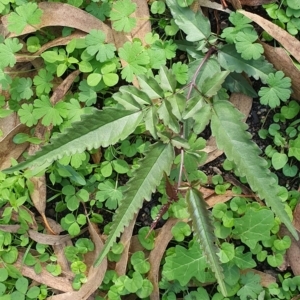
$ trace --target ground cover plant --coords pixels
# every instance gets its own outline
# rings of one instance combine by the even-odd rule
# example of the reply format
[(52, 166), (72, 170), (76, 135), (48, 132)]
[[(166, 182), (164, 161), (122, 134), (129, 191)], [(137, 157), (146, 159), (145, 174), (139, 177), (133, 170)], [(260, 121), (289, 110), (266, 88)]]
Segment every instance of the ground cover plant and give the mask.
[[(298, 295), (300, 284), (294, 255), (299, 252), (297, 244), (299, 185), (299, 76), (297, 66), (299, 60), (297, 33), (281, 29), (270, 21), (241, 8), (252, 1), (234, 1), (231, 12), (221, 3), (170, 0), (149, 2), (119, 0), (87, 2), (82, 1), (1, 3), (2, 38), (0, 46), (1, 120), (2, 139), (0, 183), (1, 215), (1, 240), (0, 299), (103, 299), (291, 299)], [(273, 119), (260, 124), (259, 136), (271, 142), (262, 152), (248, 132), (246, 121), (253, 97), (270, 111)], [(298, 7), (293, 1), (282, 1), (281, 5), (296, 28)], [(207, 174), (206, 165), (224, 152), (226, 158), (213, 175)], [(149, 200), (153, 204), (147, 214), (152, 221), (145, 227), (137, 213)], [(218, 19), (213, 23), (209, 13), (228, 17), (225, 29), (221, 31)], [(265, 8), (270, 17), (282, 15), (279, 6), (271, 9), (268, 3)], [(262, 38), (277, 39), (276, 48), (262, 42)], [(266, 270), (275, 270), (276, 276), (267, 275)], [(282, 187), (282, 174), (289, 178)], [(252, 86), (253, 81), (260, 83), (258, 90)], [(290, 272), (283, 268), (290, 262)], [(154, 229), (160, 223), (164, 226)]]

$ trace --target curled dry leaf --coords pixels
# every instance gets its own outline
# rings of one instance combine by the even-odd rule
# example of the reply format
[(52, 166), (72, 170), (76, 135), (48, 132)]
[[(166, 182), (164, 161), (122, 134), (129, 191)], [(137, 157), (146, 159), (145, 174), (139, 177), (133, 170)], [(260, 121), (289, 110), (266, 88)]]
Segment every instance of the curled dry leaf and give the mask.
[[(253, 99), (250, 97), (240, 93), (233, 93), (230, 97), (230, 102), (241, 112), (246, 116), (243, 120), (244, 122), (247, 119), (251, 110)], [(204, 164), (206, 164), (212, 161), (224, 153), (220, 150), (217, 147), (215, 139), (212, 135), (208, 140), (207, 143), (206, 147), (202, 150), (209, 154), (208, 155), (207, 159)]]
[(66, 77), (63, 81), (54, 91), (50, 99), (51, 104), (55, 105), (58, 102), (63, 99), (63, 98), (70, 88), (76, 78), (80, 73), (80, 70), (75, 70), (77, 71), (74, 71)]
[(270, 35), (280, 43), (299, 63), (300, 61), (300, 41), (291, 35), (286, 31), (275, 24), (271, 22), (256, 14), (251, 13), (243, 10), (239, 10), (239, 14), (240, 13), (244, 15), (256, 23), (261, 27)]
[[(206, 199), (205, 200), (209, 206), (210, 208), (217, 204), (218, 203), (224, 203), (228, 201), (234, 197), (235, 195), (231, 190), (227, 190), (225, 193), (220, 195), (214, 194)], [(201, 191), (202, 193), (202, 188)]]
[(155, 240), (155, 247), (150, 253), (148, 260), (151, 267), (148, 275), (148, 279), (150, 280), (153, 285), (153, 290), (150, 296), (150, 300), (155, 300), (160, 299), (159, 294), (159, 286), (158, 286), (160, 270), (160, 263), (163, 256), (170, 240), (174, 237), (171, 232), (172, 227), (180, 220), (178, 219), (170, 218), (159, 231), (159, 232)]
[[(2, 170), (11, 166), (11, 158), (13, 158), (17, 160), (20, 156), (25, 150), (28, 147), (29, 143), (16, 144), (13, 142), (13, 138), (16, 134), (21, 133), (26, 133), (28, 134), (30, 130), (30, 128), (29, 128), (23, 124), (19, 124), (12, 129), (1, 139), (0, 144), (0, 170)], [(1, 121), (5, 121), (10, 117), (8, 117), (1, 120), (0, 126), (1, 130), (4, 131), (5, 126), (2, 127), (2, 122)]]
[[(239, 0), (242, 5), (251, 6), (257, 6), (270, 3), (276, 2), (276, 0)], [(232, 3), (232, 0), (229, 0), (227, 1)]]
[(277, 70), (280, 70), (284, 72), (286, 76), (290, 77), (292, 81), (292, 91), (293, 91), (292, 95), (296, 100), (300, 101), (300, 72), (294, 64), (291, 58), (290, 57), (284, 49), (280, 47), (273, 47), (265, 43), (262, 43), (262, 44), (264, 48), (264, 53), (268, 61), (272, 63)]
[(129, 254), (130, 244), (136, 220), (137, 214), (135, 214), (132, 220), (131, 220), (129, 224), (124, 230), (121, 236), (120, 241), (124, 246), (124, 249), (121, 256), (120, 260), (116, 263), (115, 270), (118, 276), (126, 275), (126, 270), (129, 257)]
[[(79, 291), (74, 291), (65, 293), (46, 298), (49, 300), (85, 300), (89, 298), (98, 288), (102, 282), (104, 276), (107, 269), (107, 261), (105, 258), (100, 265), (96, 267), (92, 265), (90, 266), (87, 278), (87, 282), (83, 285)], [(91, 238), (95, 245), (95, 248), (92, 262), (98, 257), (103, 247), (103, 243), (100, 237), (97, 233), (92, 224), (89, 221), (89, 230)]]
[(216, 10), (222, 11), (227, 13), (231, 13), (233, 11), (229, 10), (231, 9), (225, 8), (220, 4), (215, 2), (213, 2), (209, 0), (199, 0), (199, 2), (200, 6), (210, 8)]
[(42, 217), (44, 222), (45, 226), (50, 233), (55, 234), (55, 233), (50, 226), (45, 215), (46, 203), (46, 181), (45, 176), (40, 176), (42, 177), (33, 177), (29, 179), (33, 184), (34, 188), (32, 192), (30, 194), (31, 199), (35, 207)]
[(291, 235), (289, 231), (286, 227), (282, 225), (279, 232), (281, 237), (288, 236), (289, 236), (292, 242), (291, 245), (289, 249), (287, 249), (286, 256), (287, 263), (289, 264), (292, 270), (294, 275), (296, 276), (300, 275), (300, 242), (295, 240), (293, 236)]
[(14, 33), (8, 33), (7, 27), (8, 25), (8, 15), (2, 17), (1, 19), (4, 26), (5, 33), (6, 37), (15, 37), (21, 35), (28, 34), (45, 27), (54, 26), (65, 26), (76, 29), (80, 30), (87, 33), (92, 29), (97, 29), (103, 31), (106, 35), (106, 41), (110, 43), (114, 41), (112, 36), (110, 27), (108, 26), (98, 19), (90, 14), (74, 6), (65, 3), (43, 2), (37, 4), (42, 11), (43, 9), (43, 14), (41, 18), (41, 23), (35, 27), (28, 25), (25, 27), (21, 34), (17, 35)]

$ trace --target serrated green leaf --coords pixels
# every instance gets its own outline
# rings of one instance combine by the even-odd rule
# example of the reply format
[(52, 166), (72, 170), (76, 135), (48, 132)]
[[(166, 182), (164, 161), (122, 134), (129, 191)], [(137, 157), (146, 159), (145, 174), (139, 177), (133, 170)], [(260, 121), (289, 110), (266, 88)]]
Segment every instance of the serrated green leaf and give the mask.
[(164, 93), (162, 89), (158, 83), (153, 77), (149, 77), (142, 75), (141, 75), (137, 77), (141, 90), (145, 92), (149, 97), (151, 99), (155, 99), (162, 98), (164, 97)]
[(212, 113), (212, 109), (210, 105), (206, 103), (199, 111), (194, 114), (192, 118), (193, 118), (195, 122), (193, 126), (193, 130), (196, 134), (200, 134), (206, 127), (208, 125), (211, 118)]
[(232, 93), (241, 93), (253, 98), (255, 98), (259, 95), (257, 93), (250, 84), (248, 80), (243, 76), (235, 72), (231, 72), (226, 78), (224, 83), (223, 86), (224, 88), (229, 90)]
[(224, 277), (222, 268), (220, 260), (217, 255), (219, 250), (216, 246), (216, 238), (214, 234), (214, 229), (210, 215), (210, 213), (207, 208), (207, 205), (202, 195), (198, 190), (192, 188), (187, 191), (186, 198), (188, 208), (192, 221), (194, 233), (197, 239), (201, 246), (203, 253), (206, 257), (210, 267), (213, 271), (218, 282), (223, 296), (227, 295), (226, 287), (224, 281)]
[(167, 0), (166, 2), (169, 7), (177, 25), (178, 25), (180, 29), (184, 31), (187, 35), (186, 40), (194, 42), (199, 41), (208, 38), (211, 32), (210, 27), (210, 22), (200, 11), (194, 12), (189, 8), (184, 8), (179, 6), (176, 0)]
[(186, 101), (187, 101), (185, 96), (181, 94), (177, 94), (177, 92), (164, 100), (170, 102), (170, 104), (172, 108), (172, 112), (177, 119), (180, 120), (182, 119), (182, 114), (185, 107)]
[(204, 99), (201, 95), (197, 94), (199, 95), (193, 97), (188, 101), (185, 109), (183, 113), (183, 119), (187, 120), (185, 119), (191, 118), (204, 106), (205, 106), (206, 103)]
[(170, 128), (170, 129), (176, 133), (179, 133), (180, 129), (180, 126), (178, 121), (174, 115), (173, 116), (172, 110), (171, 103), (165, 100), (162, 103), (158, 109), (157, 111), (160, 119), (162, 120), (164, 124)]
[(141, 208), (144, 200), (148, 201), (151, 199), (151, 195), (155, 190), (158, 185), (159, 185), (164, 173), (169, 174), (174, 158), (174, 150), (171, 144), (157, 143), (151, 146), (145, 157), (140, 164), (142, 167), (136, 170), (133, 176), (127, 184), (127, 189), (124, 193), (124, 196), (118, 209), (115, 213), (113, 219), (113, 223), (111, 227), (110, 233), (103, 248), (101, 253), (95, 261), (95, 266), (99, 265), (109, 251), (113, 244), (123, 231), (140, 207)]
[(154, 107), (152, 107), (146, 111), (145, 117), (144, 117), (146, 129), (148, 130), (155, 139), (157, 139), (157, 132), (156, 125), (158, 124), (157, 109), (157, 108), (153, 106)]
[(281, 200), (278, 195), (279, 189), (277, 184), (273, 176), (270, 176), (270, 172), (267, 166), (267, 162), (258, 155), (262, 152), (257, 145), (251, 140), (250, 134), (245, 131), (247, 129), (247, 125), (240, 120), (245, 117), (234, 108), (230, 102), (226, 101), (217, 101), (213, 103), (213, 114), (211, 124), (212, 133), (216, 138), (218, 148), (224, 151), (228, 159), (234, 162), (240, 175), (241, 176), (245, 176), (252, 190), (257, 193), (260, 199), (265, 199), (266, 202), (280, 219), (287, 227), (294, 237), (298, 240), (298, 234), (293, 226)]
[(163, 90), (166, 91), (174, 92), (176, 88), (177, 82), (175, 77), (172, 73), (172, 71), (167, 69), (166, 66), (161, 66), (160, 69), (159, 73), (160, 83)]
[(217, 94), (226, 78), (230, 71), (222, 71), (219, 73), (214, 74), (212, 77), (206, 79), (201, 87), (201, 92), (207, 97), (211, 97)]
[(120, 92), (123, 94), (127, 93), (131, 95), (140, 105), (150, 105), (152, 104), (151, 100), (147, 94), (139, 89), (136, 88), (136, 87), (128, 85), (129, 86), (123, 86), (119, 88), (119, 92)]
[(113, 95), (113, 98), (127, 110), (134, 110), (141, 109), (141, 106), (134, 98), (130, 93), (124, 93), (118, 92)]
[(225, 69), (234, 72), (240, 73), (244, 72), (248, 74), (249, 76), (253, 76), (256, 80), (261, 79), (262, 83), (266, 83), (268, 78), (269, 74), (274, 72), (275, 70), (273, 67), (263, 56), (257, 60), (244, 60), (241, 56), (236, 50), (234, 45), (226, 45), (220, 49), (219, 48), (218, 55), (218, 61), (221, 66)]
[(51, 140), (51, 144), (44, 146), (41, 151), (37, 152), (36, 155), (32, 156), (26, 161), (19, 164), (11, 168), (4, 170), (3, 172), (9, 173), (29, 167), (34, 166), (38, 166), (37, 171), (45, 168), (51, 164), (54, 160), (62, 158), (65, 155), (70, 155), (77, 153), (82, 152), (86, 149), (90, 150), (101, 146), (106, 147), (126, 138), (130, 134), (132, 133), (141, 121), (143, 112), (139, 111), (132, 111), (120, 110), (112, 108), (108, 108), (102, 111), (94, 110), (93, 114), (85, 115), (82, 116), (82, 120), (73, 124), (73, 126), (62, 133), (57, 135), (57, 137)]

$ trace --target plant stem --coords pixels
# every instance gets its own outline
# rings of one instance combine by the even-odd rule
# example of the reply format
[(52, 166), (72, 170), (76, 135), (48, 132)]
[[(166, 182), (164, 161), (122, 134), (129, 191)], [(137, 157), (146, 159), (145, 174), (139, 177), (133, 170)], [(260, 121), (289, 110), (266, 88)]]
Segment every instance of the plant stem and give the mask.
[[(205, 55), (194, 74), (190, 83), (189, 84), (189, 88), (187, 94), (187, 100), (188, 102), (191, 97), (191, 94), (194, 87), (195, 89), (196, 85), (196, 80), (202, 68), (205, 63), (216, 50), (214, 47), (211, 47)], [(177, 186), (177, 190), (179, 189), (181, 185), (183, 172), (184, 164), (184, 151), (185, 150), (181, 149), (181, 158), (180, 163), (179, 176)], [(186, 120), (183, 124), (183, 127), (181, 137), (186, 139), (188, 137), (188, 133), (186, 131), (187, 121)]]

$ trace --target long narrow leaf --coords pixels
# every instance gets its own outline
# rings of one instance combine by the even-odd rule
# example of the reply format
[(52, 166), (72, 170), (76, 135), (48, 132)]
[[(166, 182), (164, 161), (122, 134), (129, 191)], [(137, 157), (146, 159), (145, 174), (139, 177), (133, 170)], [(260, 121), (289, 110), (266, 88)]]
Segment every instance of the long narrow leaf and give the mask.
[(241, 176), (245, 176), (252, 190), (257, 193), (260, 198), (265, 200), (267, 204), (287, 227), (294, 237), (298, 240), (298, 234), (293, 226), (281, 200), (278, 195), (279, 188), (276, 181), (267, 167), (267, 162), (261, 157), (258, 155), (262, 152), (255, 143), (251, 140), (251, 136), (246, 130), (248, 126), (240, 120), (244, 117), (229, 101), (216, 101), (213, 105), (214, 111), (211, 122), (212, 133), (216, 138), (218, 148), (224, 151), (229, 160), (234, 161)]
[(53, 161), (61, 158), (65, 155), (71, 155), (82, 152), (86, 149), (90, 150), (101, 146), (105, 147), (114, 144), (120, 140), (124, 139), (136, 129), (142, 118), (143, 113), (140, 110), (132, 111), (121, 110), (112, 108), (109, 108), (101, 111), (96, 110), (91, 114), (87, 115), (83, 115), (81, 121), (74, 123), (73, 126), (62, 133), (57, 135), (50, 143), (44, 147), (33, 156), (29, 157), (26, 161), (3, 171), (3, 172), (8, 173), (34, 166), (41, 170), (49, 166)]
[(125, 226), (127, 226), (134, 215), (142, 206), (144, 200), (150, 201), (151, 195), (155, 190), (158, 185), (159, 185), (164, 173), (169, 174), (174, 158), (174, 150), (171, 144), (156, 143), (151, 147), (149, 151), (141, 162), (141, 167), (137, 170), (132, 178), (128, 182), (126, 191), (119, 207), (114, 216), (110, 234), (100, 255), (95, 262), (95, 266), (99, 265), (110, 249), (113, 244), (123, 231)]
[(193, 188), (189, 189), (186, 195), (186, 200), (188, 205), (188, 209), (191, 217), (192, 218), (193, 230), (196, 237), (201, 246), (203, 253), (206, 257), (209, 264), (219, 284), (223, 296), (227, 295), (226, 287), (224, 281), (224, 277), (223, 272), (219, 258), (216, 253), (220, 251), (219, 250), (216, 245), (216, 239), (214, 234), (214, 230), (210, 216), (210, 213), (207, 208), (207, 205), (203, 198), (201, 192)]

